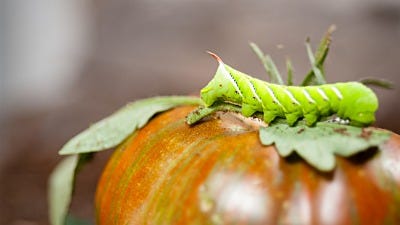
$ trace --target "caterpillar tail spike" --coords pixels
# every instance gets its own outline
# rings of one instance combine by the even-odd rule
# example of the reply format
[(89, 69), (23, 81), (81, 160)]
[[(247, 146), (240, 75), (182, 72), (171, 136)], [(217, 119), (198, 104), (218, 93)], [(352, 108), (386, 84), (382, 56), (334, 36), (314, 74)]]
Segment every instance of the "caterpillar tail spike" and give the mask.
[(216, 54), (210, 51), (206, 51), (206, 53), (207, 53), (213, 57), (218, 63), (223, 63), (221, 58)]
[(275, 84), (254, 78), (231, 67), (225, 64), (219, 56), (214, 53), (207, 51), (211, 56), (216, 59), (219, 65), (213, 79), (201, 90), (200, 95), (205, 104), (205, 107), (210, 107), (219, 102), (223, 102), (241, 107), (242, 115), (249, 117), (255, 113), (259, 112), (264, 114), (264, 122), (269, 123), (273, 122), (276, 118), (284, 118), (290, 126), (294, 126), (297, 121), (304, 118), (308, 126), (312, 126), (322, 118), (336, 114), (337, 116), (346, 121), (348, 120), (350, 125), (357, 126), (367, 126), (375, 121), (375, 113), (378, 107), (378, 100), (374, 92), (360, 82), (350, 82), (318, 85), (301, 87), (302, 86), (288, 86)]

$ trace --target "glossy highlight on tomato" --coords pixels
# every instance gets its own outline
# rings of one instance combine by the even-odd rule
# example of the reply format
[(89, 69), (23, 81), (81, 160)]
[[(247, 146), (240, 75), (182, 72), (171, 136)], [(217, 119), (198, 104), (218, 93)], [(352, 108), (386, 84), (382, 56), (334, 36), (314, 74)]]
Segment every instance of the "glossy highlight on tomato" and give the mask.
[(280, 157), (274, 147), (261, 145), (258, 135), (259, 122), (233, 113), (220, 113), (193, 126), (185, 124), (185, 117), (194, 107), (180, 107), (158, 115), (118, 147), (106, 166), (99, 181), (96, 196), (96, 207), (97, 223), (102, 225), (119, 224), (400, 224), (400, 136), (393, 134), (388, 142), (380, 150), (372, 149), (348, 158), (338, 158), (336, 169), (329, 173), (319, 172), (294, 155), (287, 158)]

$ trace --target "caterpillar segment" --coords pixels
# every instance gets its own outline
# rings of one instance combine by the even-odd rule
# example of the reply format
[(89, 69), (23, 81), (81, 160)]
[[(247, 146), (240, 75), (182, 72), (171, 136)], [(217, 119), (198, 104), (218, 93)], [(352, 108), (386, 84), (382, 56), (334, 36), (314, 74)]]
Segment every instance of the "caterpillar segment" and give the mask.
[(351, 125), (360, 126), (366, 126), (375, 121), (375, 112), (378, 107), (378, 101), (373, 91), (362, 84), (357, 82), (350, 82), (301, 87), (297, 86), (288, 86), (273, 84), (257, 79), (234, 69), (226, 64), (214, 53), (209, 53), (218, 61), (219, 65), (216, 74), (206, 87), (201, 90), (201, 97), (207, 107), (211, 106), (218, 101), (222, 101), (241, 106), (242, 114), (247, 117), (251, 116), (257, 112), (263, 112), (263, 119), (266, 123), (270, 123), (278, 117), (285, 118), (288, 124), (292, 126), (300, 119), (304, 118), (308, 126), (313, 126), (320, 118), (335, 114), (343, 120), (349, 120)]
[(280, 102), (276, 97), (273, 90), (270, 85), (266, 85), (262, 82), (258, 82), (260, 81), (251, 77), (251, 81), (255, 89), (257, 94), (261, 100), (262, 104), (262, 105), (261, 109), (256, 110), (259, 112), (263, 112), (263, 120), (268, 123), (272, 122), (276, 117), (283, 117), (285, 116), (283, 104), (282, 106)]

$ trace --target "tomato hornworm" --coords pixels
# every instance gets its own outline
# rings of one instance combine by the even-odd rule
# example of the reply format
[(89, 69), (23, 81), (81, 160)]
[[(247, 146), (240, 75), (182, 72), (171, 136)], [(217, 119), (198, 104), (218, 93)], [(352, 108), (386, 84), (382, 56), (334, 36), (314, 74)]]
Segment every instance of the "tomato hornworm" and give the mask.
[(375, 94), (372, 90), (361, 83), (357, 82), (349, 82), (307, 86), (289, 86), (270, 83), (254, 78), (235, 69), (227, 65), (214, 53), (208, 52), (211, 55), (218, 61), (219, 65), (214, 77), (201, 91), (201, 98), (204, 102), (206, 107), (212, 106), (215, 102), (223, 102), (235, 105), (240, 106), (242, 114), (247, 117), (251, 116), (257, 112), (263, 113), (263, 119), (266, 123), (270, 123), (277, 118), (284, 118), (291, 127), (300, 119), (304, 118), (308, 126), (314, 125), (320, 118), (330, 116), (335, 114), (345, 121), (354, 126), (367, 126), (375, 121), (375, 112), (378, 108), (378, 100)]

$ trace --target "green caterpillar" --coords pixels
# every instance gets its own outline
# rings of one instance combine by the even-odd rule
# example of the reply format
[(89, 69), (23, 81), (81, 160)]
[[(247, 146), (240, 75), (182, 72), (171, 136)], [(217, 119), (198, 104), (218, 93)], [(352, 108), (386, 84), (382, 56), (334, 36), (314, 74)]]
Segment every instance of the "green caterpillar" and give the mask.
[(378, 108), (378, 100), (374, 92), (369, 88), (358, 82), (350, 82), (301, 87), (297, 86), (287, 86), (269, 83), (252, 77), (234, 69), (224, 63), (216, 54), (209, 52), (218, 62), (219, 66), (213, 79), (201, 91), (201, 98), (204, 102), (206, 107), (212, 106), (215, 102), (221, 101), (241, 106), (242, 114), (247, 117), (251, 116), (257, 112), (263, 112), (263, 119), (266, 123), (270, 123), (279, 117), (284, 118), (291, 127), (300, 119), (304, 118), (308, 126), (314, 125), (320, 118), (330, 116), (335, 114), (342, 119), (354, 126), (367, 126), (375, 121), (375, 112)]

